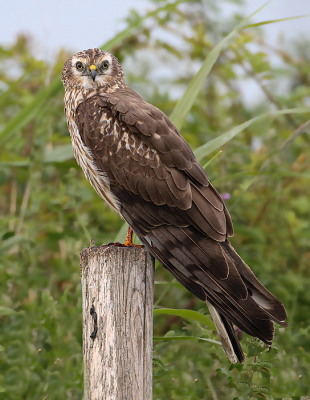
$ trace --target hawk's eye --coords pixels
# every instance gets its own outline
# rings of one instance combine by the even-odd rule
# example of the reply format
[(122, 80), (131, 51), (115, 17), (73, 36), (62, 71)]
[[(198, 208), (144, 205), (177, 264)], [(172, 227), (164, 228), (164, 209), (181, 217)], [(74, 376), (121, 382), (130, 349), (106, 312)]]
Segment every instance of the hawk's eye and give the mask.
[(81, 62), (77, 62), (76, 64), (76, 68), (79, 70), (82, 70), (83, 68), (83, 64)]
[(109, 65), (109, 63), (106, 59), (102, 64), (102, 67), (105, 69), (107, 69)]

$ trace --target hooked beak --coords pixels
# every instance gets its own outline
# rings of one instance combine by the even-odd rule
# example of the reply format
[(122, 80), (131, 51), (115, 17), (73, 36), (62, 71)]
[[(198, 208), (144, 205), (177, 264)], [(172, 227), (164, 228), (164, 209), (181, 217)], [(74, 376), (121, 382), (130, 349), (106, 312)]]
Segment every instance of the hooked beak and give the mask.
[(97, 75), (97, 67), (95, 65), (91, 65), (90, 68), (91, 72), (90, 75), (93, 81), (95, 81), (95, 79)]

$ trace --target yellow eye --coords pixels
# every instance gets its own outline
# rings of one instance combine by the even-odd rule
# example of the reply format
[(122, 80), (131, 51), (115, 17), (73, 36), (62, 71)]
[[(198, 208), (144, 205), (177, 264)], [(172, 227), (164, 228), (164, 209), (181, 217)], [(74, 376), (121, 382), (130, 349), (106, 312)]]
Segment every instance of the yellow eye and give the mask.
[(106, 59), (102, 64), (102, 67), (105, 69), (107, 69), (109, 65), (109, 63)]
[(76, 68), (79, 70), (82, 70), (83, 68), (83, 64), (81, 62), (77, 62), (76, 64)]

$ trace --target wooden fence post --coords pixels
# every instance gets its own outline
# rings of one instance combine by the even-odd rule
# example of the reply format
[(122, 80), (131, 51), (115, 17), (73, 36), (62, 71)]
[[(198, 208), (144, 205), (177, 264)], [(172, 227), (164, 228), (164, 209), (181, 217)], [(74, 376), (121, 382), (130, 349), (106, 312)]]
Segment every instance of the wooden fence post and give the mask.
[(83, 347), (84, 369), (84, 400), (152, 400), (152, 348), (153, 326), (153, 289), (154, 259), (145, 249), (135, 247), (93, 246), (82, 251), (80, 255), (83, 305)]

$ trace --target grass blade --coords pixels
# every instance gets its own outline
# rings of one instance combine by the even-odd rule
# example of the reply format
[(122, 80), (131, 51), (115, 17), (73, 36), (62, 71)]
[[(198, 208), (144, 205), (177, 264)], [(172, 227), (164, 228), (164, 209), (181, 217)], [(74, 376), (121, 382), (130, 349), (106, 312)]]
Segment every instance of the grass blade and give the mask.
[(215, 344), (221, 345), (222, 344), (218, 341), (211, 339), (204, 338), (191, 336), (166, 336), (162, 337), (153, 337), (154, 342), (156, 340), (172, 341), (179, 340), (201, 340)]
[(153, 315), (164, 314), (178, 316), (179, 316), (187, 320), (189, 320), (188, 319), (197, 321), (203, 325), (204, 326), (208, 326), (208, 328), (214, 331), (216, 330), (215, 326), (211, 319), (203, 314), (200, 313), (196, 311), (184, 309), (170, 309), (165, 308), (161, 309), (157, 309), (153, 310)]
[(19, 130), (22, 128), (35, 117), (39, 109), (40, 109), (47, 99), (49, 99), (55, 95), (62, 87), (62, 82), (59, 80), (53, 82), (50, 86), (44, 89), (26, 106), (13, 118), (9, 122), (4, 129), (0, 134), (0, 145), (2, 145)]
[[(179, 282), (175, 281), (176, 282), (160, 281), (154, 281), (154, 285), (161, 285), (165, 286), (169, 285), (177, 287), (182, 287), (182, 286)], [(310, 175), (309, 176), (310, 178)]]
[(5, 162), (7, 161), (0, 162), (0, 168), (3, 167), (11, 167), (9, 168), (16, 167), (22, 167), (29, 166), (29, 160), (23, 160), (21, 161), (11, 161)]
[(264, 21), (257, 23), (247, 25), (243, 28), (245, 29), (253, 27), (257, 27), (269, 24), (291, 20), (307, 17), (310, 15), (300, 15), (302, 16), (298, 16), (286, 18), (273, 20)]
[(219, 56), (221, 51), (223, 48), (237, 32), (244, 28), (244, 24), (249, 21), (249, 20), (270, 2), (268, 2), (261, 7), (256, 11), (246, 18), (241, 21), (232, 31), (232, 32), (218, 43), (208, 55), (202, 65), (202, 66), (198, 72), (193, 78), (189, 84), (184, 94), (178, 102), (172, 113), (170, 117), (171, 120), (178, 129), (180, 129), (190, 110), (206, 78)]
[(288, 109), (268, 112), (264, 113), (245, 122), (233, 128), (227, 132), (214, 139), (207, 143), (197, 148), (194, 152), (197, 159), (200, 160), (214, 151), (218, 149), (225, 144), (230, 140), (236, 136), (246, 128), (253, 123), (258, 120), (264, 118), (268, 116), (276, 116), (285, 114), (300, 113), (310, 113), (310, 108), (305, 108), (299, 107), (301, 108)]
[(222, 153), (222, 150), (221, 150), (213, 156), (203, 167), (203, 169), (206, 169), (210, 163)]

